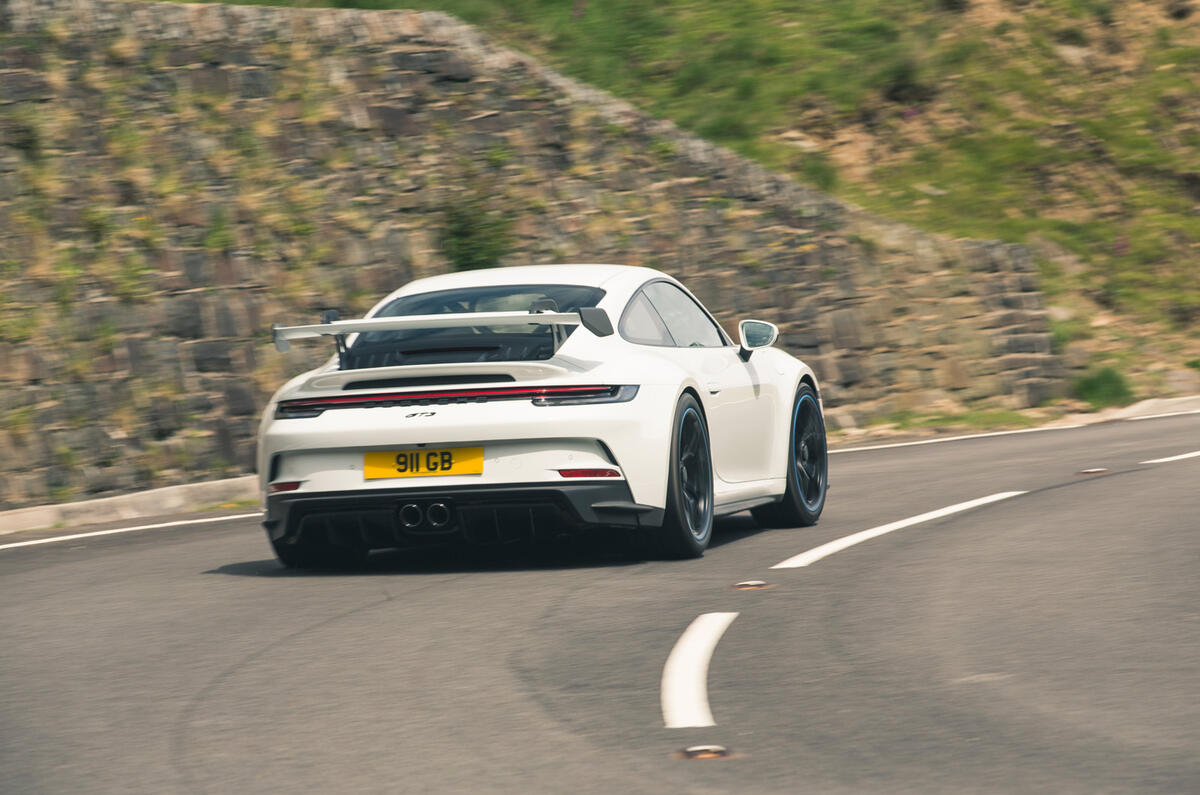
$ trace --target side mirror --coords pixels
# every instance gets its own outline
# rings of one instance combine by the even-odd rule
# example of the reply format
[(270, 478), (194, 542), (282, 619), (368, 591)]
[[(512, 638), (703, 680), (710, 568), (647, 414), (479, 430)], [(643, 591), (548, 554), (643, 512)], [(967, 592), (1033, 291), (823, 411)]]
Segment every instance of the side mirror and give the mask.
[(779, 335), (779, 329), (773, 324), (768, 322), (756, 320), (742, 320), (738, 326), (740, 346), (739, 355), (743, 361), (748, 361), (753, 351), (760, 348), (769, 347), (775, 343)]

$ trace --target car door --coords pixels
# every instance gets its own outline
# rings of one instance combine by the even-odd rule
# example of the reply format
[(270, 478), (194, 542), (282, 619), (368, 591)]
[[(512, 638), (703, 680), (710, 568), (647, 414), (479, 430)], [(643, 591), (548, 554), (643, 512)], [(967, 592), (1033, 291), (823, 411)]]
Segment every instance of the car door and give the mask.
[(689, 294), (670, 281), (656, 281), (645, 286), (642, 292), (661, 320), (676, 346), (676, 354), (687, 369), (695, 374), (703, 391), (701, 398), (706, 410), (714, 464), (717, 475), (724, 481), (733, 483), (762, 479), (769, 476), (769, 459), (776, 405), (770, 378), (761, 373), (754, 358), (744, 362), (738, 354), (738, 346), (730, 344), (713, 319)]

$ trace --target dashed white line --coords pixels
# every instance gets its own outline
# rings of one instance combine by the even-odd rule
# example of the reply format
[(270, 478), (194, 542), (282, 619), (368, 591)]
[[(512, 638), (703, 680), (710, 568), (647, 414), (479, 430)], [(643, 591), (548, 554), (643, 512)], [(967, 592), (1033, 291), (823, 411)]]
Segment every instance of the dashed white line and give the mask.
[(999, 493), (935, 510), (849, 535), (814, 548), (787, 559), (771, 567), (773, 569), (805, 567), (828, 556), (852, 546), (888, 533), (917, 524), (933, 520), (1002, 500), (1025, 494), (1025, 490)]
[(181, 526), (262, 517), (261, 512), (188, 520), (182, 520), (129, 527), (118, 528), (37, 539), (0, 545), (0, 550), (22, 547), (33, 546), (80, 539), (147, 530)]
[(1065, 425), (1021, 429), (973, 434), (949, 437), (943, 437), (907, 442), (903, 442), (830, 450), (830, 454), (848, 453), (918, 446), (982, 438), (1081, 428), (1084, 424), (1071, 424)]
[(702, 613), (687, 628), (675, 644), (664, 666), (661, 683), (661, 706), (665, 728), (686, 728), (715, 726), (715, 722), (709, 706), (707, 691), (707, 676), (710, 659), (717, 644), (728, 627), (739, 614), (735, 612)]
[(1143, 461), (1139, 464), (1154, 464), (1170, 462), (1198, 457), (1200, 457), (1200, 451), (1195, 451), (1178, 455), (1167, 457)]

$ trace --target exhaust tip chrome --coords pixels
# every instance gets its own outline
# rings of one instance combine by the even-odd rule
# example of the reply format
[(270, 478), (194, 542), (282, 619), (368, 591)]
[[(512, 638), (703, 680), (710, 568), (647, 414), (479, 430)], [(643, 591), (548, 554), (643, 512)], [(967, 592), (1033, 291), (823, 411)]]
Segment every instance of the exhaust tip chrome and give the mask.
[(430, 505), (427, 510), (426, 515), (431, 526), (435, 528), (441, 528), (447, 525), (451, 519), (451, 512), (449, 508), (446, 504), (438, 502)]
[(398, 513), (399, 519), (404, 528), (411, 529), (418, 527), (424, 522), (424, 513), (418, 505), (409, 503), (402, 506)]

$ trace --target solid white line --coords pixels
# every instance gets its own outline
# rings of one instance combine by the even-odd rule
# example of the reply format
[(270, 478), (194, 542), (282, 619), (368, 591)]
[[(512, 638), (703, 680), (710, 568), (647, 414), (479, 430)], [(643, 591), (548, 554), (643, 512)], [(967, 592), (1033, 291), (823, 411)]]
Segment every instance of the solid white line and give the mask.
[(185, 520), (119, 528), (31, 540), (0, 545), (0, 550), (38, 545), (138, 531), (225, 521), (262, 517), (261, 512), (189, 520)]
[(1150, 460), (1139, 462), (1142, 464), (1154, 464), (1170, 462), (1198, 457), (1200, 457), (1200, 451), (1191, 452), (1174, 456)]
[(1196, 414), (1200, 414), (1200, 409), (1194, 409), (1192, 410), (1186, 410), (1143, 416), (1139, 416), (1126, 418), (1126, 421), (1136, 421), (1187, 415)]
[(916, 441), (884, 444), (834, 450), (830, 450), (829, 454), (847, 453), (918, 446), (974, 439), (1049, 431), (1082, 428), (1084, 424), (1072, 424), (1056, 426), (1020, 429), (964, 435), (951, 437), (943, 437)]
[(805, 567), (828, 556), (852, 546), (885, 534), (917, 524), (933, 520), (995, 502), (1024, 494), (1024, 490), (999, 493), (946, 507), (852, 534), (814, 548), (785, 560), (771, 567), (773, 569)]
[(661, 706), (665, 728), (714, 727), (715, 723), (709, 706), (707, 692), (707, 674), (710, 659), (717, 644), (728, 627), (739, 614), (734, 612), (700, 614), (686, 629), (674, 646), (664, 666), (661, 684)]

